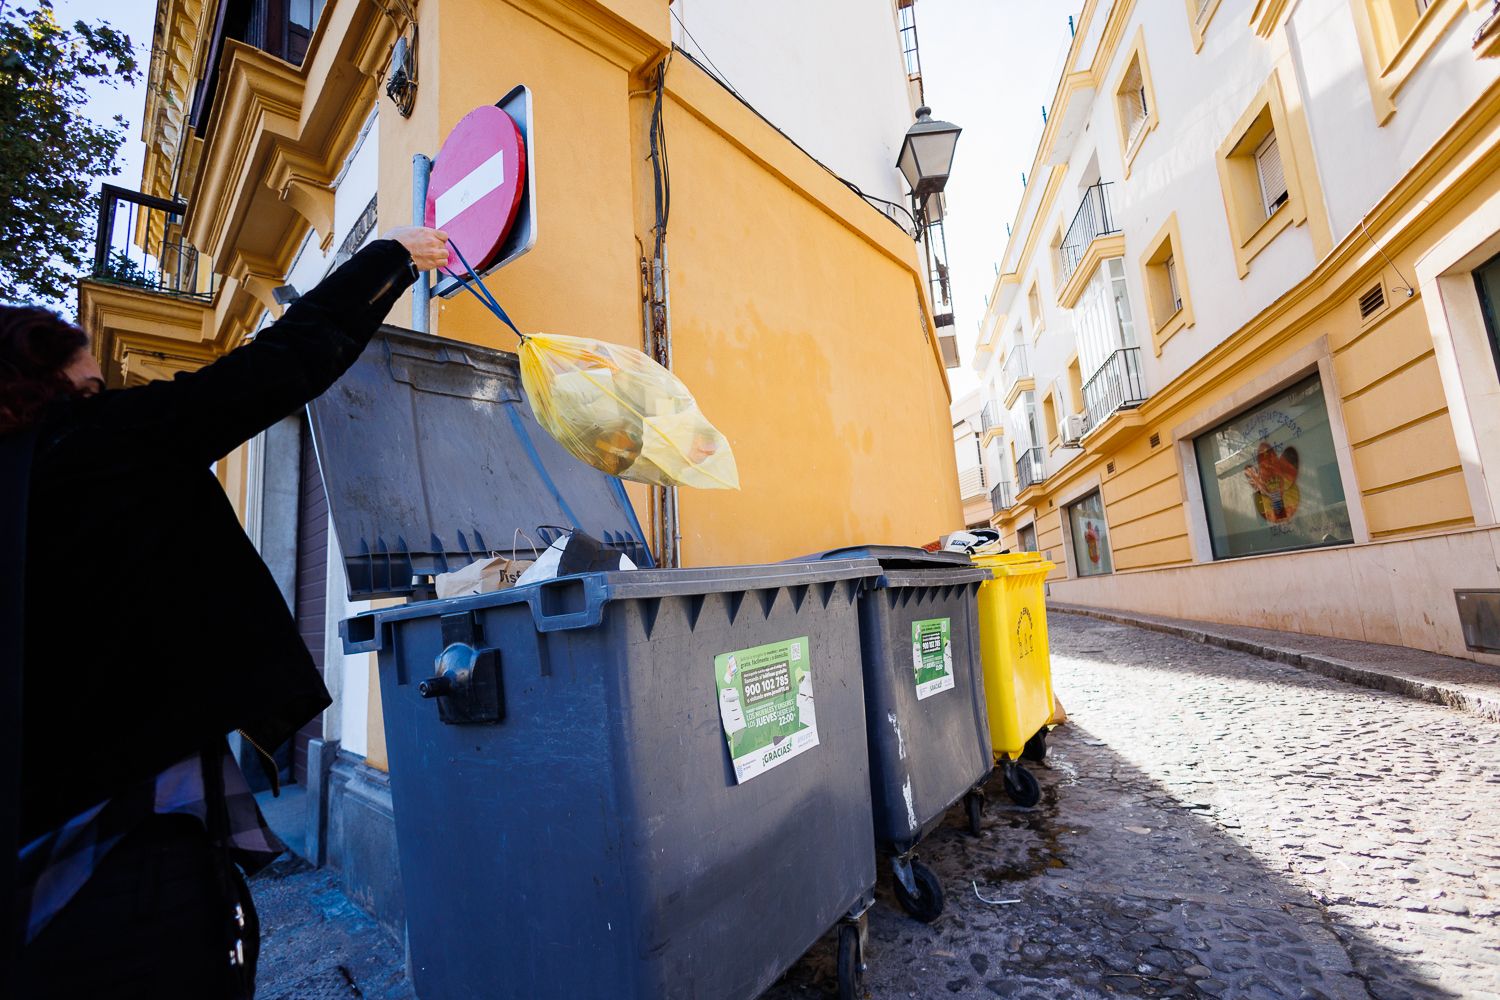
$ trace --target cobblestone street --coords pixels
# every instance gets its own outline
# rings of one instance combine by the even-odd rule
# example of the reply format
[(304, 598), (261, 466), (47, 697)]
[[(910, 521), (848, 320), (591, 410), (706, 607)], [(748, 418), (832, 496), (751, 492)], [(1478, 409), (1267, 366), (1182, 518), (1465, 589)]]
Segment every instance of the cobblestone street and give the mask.
[[(994, 788), (981, 838), (970, 837), (957, 809), (921, 849), (949, 895), (947, 910), (933, 925), (918, 924), (898, 909), (886, 865), (870, 920), (867, 990), (873, 1000), (952, 997), (1091, 998), (1117, 995), (1246, 998), (1500, 998), (1500, 757), (1500, 727), (1468, 714), (1342, 683), (1255, 657), (1127, 626), (1055, 614), (1051, 628), (1056, 686), (1073, 719), (1054, 735), (1046, 764), (1030, 765), (1043, 786), (1043, 802), (1032, 811), (1015, 808)], [(333, 874), (294, 869), (256, 886), (268, 922), (262, 996), (303, 1000), (308, 996), (408, 998), (397, 947), (333, 890)], [(768, 1000), (805, 1000), (832, 994), (833, 942), (828, 937), (767, 994)]]
[[(1076, 616), (1053, 616), (1054, 679), (1073, 721), (1054, 735), (1047, 764), (1034, 767), (1045, 793), (1036, 810), (1017, 810), (995, 791), (982, 838), (970, 838), (954, 814), (923, 848), (948, 891), (948, 911), (932, 926), (917, 924), (898, 909), (885, 871), (872, 915), (867, 990), (872, 998), (1162, 996), (1379, 998), (1500, 996), (1500, 816), (1492, 805), (1500, 789), (1500, 728), (1472, 716), (1327, 679), (1251, 656)], [(832, 954), (827, 940), (768, 995), (776, 1000), (818, 995), (832, 985)]]

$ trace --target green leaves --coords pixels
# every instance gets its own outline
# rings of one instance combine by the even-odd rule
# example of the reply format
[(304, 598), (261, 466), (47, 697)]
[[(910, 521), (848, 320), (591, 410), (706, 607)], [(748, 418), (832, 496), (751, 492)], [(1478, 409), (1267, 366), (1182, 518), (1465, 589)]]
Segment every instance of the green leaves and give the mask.
[(91, 254), (96, 203), (89, 190), (95, 177), (116, 174), (115, 158), (126, 137), (126, 122), (118, 116), (110, 123), (95, 122), (82, 113), (91, 86), (133, 84), (140, 73), (129, 37), (104, 22), (91, 25), (80, 20), (67, 29), (58, 24), (50, 0), (39, 0), (33, 7), (0, 7), (0, 299), (60, 305)]

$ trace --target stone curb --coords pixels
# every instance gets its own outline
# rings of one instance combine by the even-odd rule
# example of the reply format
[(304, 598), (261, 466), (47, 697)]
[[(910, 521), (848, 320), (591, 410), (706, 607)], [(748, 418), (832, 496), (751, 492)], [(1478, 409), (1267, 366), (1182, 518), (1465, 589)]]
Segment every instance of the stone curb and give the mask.
[(1209, 623), (1189, 623), (1075, 605), (1048, 603), (1049, 612), (1078, 615), (1113, 623), (1142, 628), (1300, 668), (1344, 682), (1445, 706), (1500, 723), (1500, 698), (1460, 687), (1382, 671), (1356, 662), (1284, 646), (1276, 646), (1213, 630)]

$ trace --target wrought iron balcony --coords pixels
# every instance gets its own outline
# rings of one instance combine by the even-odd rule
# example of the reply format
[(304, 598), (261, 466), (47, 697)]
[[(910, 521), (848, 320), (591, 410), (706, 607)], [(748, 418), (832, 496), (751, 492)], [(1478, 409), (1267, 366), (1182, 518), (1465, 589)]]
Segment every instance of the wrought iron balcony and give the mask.
[(1123, 348), (1113, 353), (1083, 387), (1086, 422), (1085, 434), (1097, 427), (1112, 414), (1119, 410), (1137, 407), (1147, 399), (1141, 368), (1140, 348)]
[(1010, 509), (1015, 506), (1014, 491), (1011, 483), (1007, 481), (1002, 481), (995, 484), (990, 493), (992, 508), (995, 513), (1001, 513)]
[(101, 188), (92, 278), (97, 281), (126, 285), (177, 297), (209, 301), (213, 297), (215, 278), (206, 258), (181, 237), (181, 221), (186, 205), (104, 183)]
[(1082, 261), (1091, 242), (1099, 237), (1120, 231), (1111, 212), (1109, 193), (1110, 183), (1100, 182), (1088, 188), (1059, 248), (1061, 270), (1061, 283), (1066, 283)]
[(1046, 477), (1043, 451), (1040, 447), (1028, 449), (1020, 454), (1017, 461), (1017, 481), (1019, 489), (1023, 491), (1029, 487), (1043, 481)]
[(1004, 430), (1005, 411), (998, 400), (989, 400), (983, 406), (980, 413), (982, 433), (986, 433), (996, 430)]
[(1015, 384), (1023, 379), (1030, 377), (1031, 372), (1026, 347), (1020, 344), (1013, 344), (1006, 356), (1003, 371), (1005, 388), (1008, 393)]
[(959, 477), (960, 497), (964, 500), (981, 496), (985, 493), (986, 486), (983, 467), (975, 466), (960, 470)]

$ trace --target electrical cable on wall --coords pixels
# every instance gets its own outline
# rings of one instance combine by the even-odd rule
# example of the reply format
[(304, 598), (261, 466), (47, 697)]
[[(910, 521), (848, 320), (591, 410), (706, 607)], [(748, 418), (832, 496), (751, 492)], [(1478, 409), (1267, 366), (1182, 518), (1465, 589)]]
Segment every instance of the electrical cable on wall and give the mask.
[(654, 202), (653, 251), (649, 264), (648, 289), (650, 332), (649, 352), (659, 364), (671, 369), (671, 354), (666, 331), (665, 272), (665, 243), (671, 208), (670, 171), (663, 110), (666, 73), (671, 60), (670, 52), (657, 68), (649, 140), (650, 157), (652, 165)]
[(1366, 225), (1365, 220), (1363, 216), (1360, 221), (1361, 228), (1369, 243), (1374, 246), (1404, 284), (1402, 288), (1409, 299), (1415, 295), (1415, 289), (1407, 280), (1392, 259), (1386, 253), (1383, 247), (1371, 238)]

